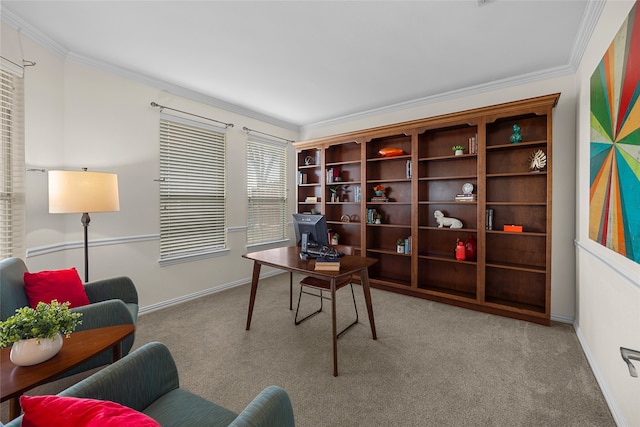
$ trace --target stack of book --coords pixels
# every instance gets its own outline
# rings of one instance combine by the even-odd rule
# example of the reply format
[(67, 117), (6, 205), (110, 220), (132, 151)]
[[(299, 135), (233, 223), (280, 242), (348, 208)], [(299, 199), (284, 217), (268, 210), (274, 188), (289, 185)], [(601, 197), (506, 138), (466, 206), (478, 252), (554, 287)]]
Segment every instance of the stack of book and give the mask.
[(475, 194), (457, 194), (455, 197), (455, 201), (458, 202), (473, 202), (477, 201), (477, 195)]
[(385, 196), (375, 196), (371, 198), (371, 202), (389, 202), (389, 198)]
[(319, 271), (340, 271), (340, 258), (324, 258), (320, 257), (315, 259), (315, 266), (314, 270)]

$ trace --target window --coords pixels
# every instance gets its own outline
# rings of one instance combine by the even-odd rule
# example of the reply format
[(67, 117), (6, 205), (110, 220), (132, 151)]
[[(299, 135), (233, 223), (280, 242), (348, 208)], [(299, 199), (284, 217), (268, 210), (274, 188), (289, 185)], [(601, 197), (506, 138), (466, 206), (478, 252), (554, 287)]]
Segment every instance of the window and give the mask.
[(251, 135), (247, 144), (248, 226), (247, 239), (248, 245), (271, 242), (282, 240), (287, 238), (286, 153), (287, 145), (274, 141), (260, 139)]
[(160, 122), (160, 264), (165, 265), (213, 256), (226, 248), (226, 219), (225, 178), (226, 172), (225, 159), (226, 153), (225, 130), (189, 120), (162, 114)]
[(11, 257), (24, 257), (25, 247), (25, 176), (24, 146), (23, 131), (23, 117), (22, 110), (23, 94), (22, 89), (23, 79), (0, 68), (0, 95), (1, 125), (0, 156), (0, 259)]

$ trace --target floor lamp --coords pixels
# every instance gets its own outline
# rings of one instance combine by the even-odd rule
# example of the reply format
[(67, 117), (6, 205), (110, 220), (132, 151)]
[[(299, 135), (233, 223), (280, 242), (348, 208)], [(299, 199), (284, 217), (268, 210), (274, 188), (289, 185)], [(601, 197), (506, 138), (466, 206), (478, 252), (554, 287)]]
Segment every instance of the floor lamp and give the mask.
[(49, 185), (49, 213), (82, 213), (81, 222), (84, 229), (84, 258), (85, 282), (89, 282), (88, 263), (88, 227), (90, 220), (89, 213), (119, 211), (119, 204), (118, 183), (116, 174), (96, 172), (88, 172), (84, 167), (82, 171), (48, 171)]

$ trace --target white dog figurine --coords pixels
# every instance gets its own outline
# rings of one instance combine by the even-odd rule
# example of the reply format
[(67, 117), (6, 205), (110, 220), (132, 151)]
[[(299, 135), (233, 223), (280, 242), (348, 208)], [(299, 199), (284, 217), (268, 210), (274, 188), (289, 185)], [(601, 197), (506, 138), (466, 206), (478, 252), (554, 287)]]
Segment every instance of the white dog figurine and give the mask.
[(442, 228), (447, 225), (449, 228), (462, 228), (463, 226), (462, 222), (458, 219), (455, 218), (445, 217), (442, 211), (437, 210), (434, 212), (434, 216), (438, 224), (438, 228)]

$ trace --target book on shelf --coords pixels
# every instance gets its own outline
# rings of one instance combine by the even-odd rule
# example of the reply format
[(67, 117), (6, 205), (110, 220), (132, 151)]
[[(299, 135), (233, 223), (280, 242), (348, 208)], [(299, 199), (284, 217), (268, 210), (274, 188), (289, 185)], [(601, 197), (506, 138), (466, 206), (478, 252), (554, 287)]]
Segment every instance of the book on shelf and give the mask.
[(389, 202), (389, 198), (388, 197), (380, 196), (375, 196), (371, 198), (371, 202)]
[(477, 154), (478, 150), (477, 139), (477, 134), (474, 136), (469, 138), (469, 147), (468, 147), (470, 155), (471, 154)]
[(475, 194), (457, 194), (455, 197), (455, 201), (468, 202), (477, 201), (477, 195)]
[(355, 187), (354, 188), (354, 202), (361, 202), (361, 187), (357, 186)]
[(487, 209), (486, 212), (485, 224), (485, 228), (488, 230), (492, 230), (493, 228), (493, 217), (494, 213), (493, 209)]

